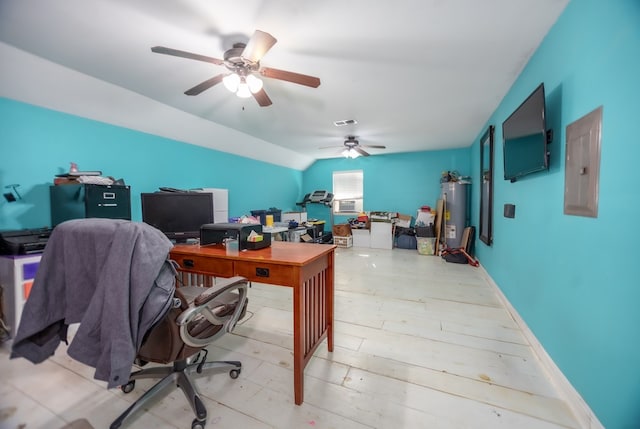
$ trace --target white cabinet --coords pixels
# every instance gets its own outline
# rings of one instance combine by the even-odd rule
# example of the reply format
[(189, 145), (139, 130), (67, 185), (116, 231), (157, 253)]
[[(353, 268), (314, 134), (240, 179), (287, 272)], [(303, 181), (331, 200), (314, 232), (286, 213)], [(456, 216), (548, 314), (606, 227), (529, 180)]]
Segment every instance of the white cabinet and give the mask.
[(370, 227), (370, 247), (380, 249), (393, 249), (393, 224), (389, 222), (371, 222)]
[(23, 307), (31, 289), (41, 258), (41, 254), (35, 255), (22, 255), (0, 256), (0, 283), (3, 289), (3, 311), (6, 317), (5, 322), (8, 325), (12, 338), (15, 336), (20, 320)]
[(214, 219), (214, 223), (225, 223), (229, 222), (228, 189), (212, 188), (202, 188), (198, 191), (203, 192), (213, 193)]

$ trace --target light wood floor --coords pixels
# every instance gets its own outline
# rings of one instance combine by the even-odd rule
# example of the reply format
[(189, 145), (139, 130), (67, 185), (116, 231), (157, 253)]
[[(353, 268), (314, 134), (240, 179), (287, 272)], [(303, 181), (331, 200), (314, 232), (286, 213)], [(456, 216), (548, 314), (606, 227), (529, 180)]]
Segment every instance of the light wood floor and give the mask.
[[(323, 343), (305, 371), (305, 402), (300, 407), (293, 404), (291, 289), (254, 283), (250, 293), (250, 314), (234, 332), (210, 348), (209, 359), (242, 360), (244, 370), (236, 381), (223, 374), (199, 379), (198, 388), (205, 397), (209, 415), (207, 428), (334, 428), (338, 429), (359, 428), (579, 428), (577, 421), (532, 352), (523, 335), (477, 267), (445, 263), (440, 258), (420, 255), (415, 251), (401, 249), (383, 250), (350, 248), (336, 250), (335, 351), (329, 354)], [(23, 359), (9, 360), (7, 342), (0, 348), (0, 429), (60, 428), (77, 419), (85, 418), (96, 428), (107, 428), (112, 420), (153, 383), (139, 380), (135, 391), (125, 396), (119, 389), (106, 390), (105, 384), (92, 379), (93, 370), (68, 358), (62, 345), (54, 357), (36, 366)], [(126, 424), (126, 428), (190, 428), (193, 415), (180, 390), (175, 390)]]

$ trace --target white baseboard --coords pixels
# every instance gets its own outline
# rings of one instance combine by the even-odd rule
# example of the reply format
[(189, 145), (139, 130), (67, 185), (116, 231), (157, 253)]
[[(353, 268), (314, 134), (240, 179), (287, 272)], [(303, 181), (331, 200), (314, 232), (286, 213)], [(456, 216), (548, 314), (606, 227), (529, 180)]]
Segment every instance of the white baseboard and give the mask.
[(525, 337), (532, 347), (543, 367), (548, 373), (551, 379), (563, 396), (582, 428), (589, 429), (605, 429), (588, 405), (551, 358), (525, 322), (508, 300), (502, 291), (487, 272), (481, 264), (479, 268), (491, 286), (492, 285), (507, 310), (521, 329)]

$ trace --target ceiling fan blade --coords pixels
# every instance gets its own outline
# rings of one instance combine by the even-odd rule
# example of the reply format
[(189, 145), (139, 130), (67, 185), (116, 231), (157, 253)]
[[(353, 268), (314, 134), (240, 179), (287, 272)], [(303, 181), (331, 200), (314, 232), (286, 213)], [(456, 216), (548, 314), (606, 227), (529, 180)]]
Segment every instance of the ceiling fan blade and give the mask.
[(360, 154), (360, 155), (365, 156), (369, 156), (370, 154), (359, 147), (358, 146), (354, 146), (353, 149), (354, 150)]
[(257, 29), (247, 43), (241, 55), (243, 59), (255, 63), (259, 62), (262, 58), (278, 40), (268, 33), (258, 30)]
[(271, 99), (268, 96), (264, 90), (265, 89), (261, 89), (261, 90), (257, 92), (252, 94), (255, 99), (261, 107), (265, 107), (271, 105), (272, 103)]
[(294, 83), (311, 87), (316, 88), (320, 85), (320, 79), (316, 77), (311, 76), (277, 69), (269, 68), (260, 68), (260, 74), (265, 77), (270, 78), (282, 80)]
[(180, 57), (190, 59), (206, 62), (212, 63), (218, 65), (224, 65), (223, 60), (198, 54), (193, 53), (174, 49), (161, 46), (156, 46), (151, 48), (151, 52), (157, 53)]
[(376, 149), (386, 149), (386, 146), (382, 145), (361, 145), (359, 146), (369, 148)]
[(201, 83), (186, 91), (185, 92), (186, 95), (193, 96), (197, 95), (217, 84), (221, 82), (225, 74), (220, 74), (216, 76)]

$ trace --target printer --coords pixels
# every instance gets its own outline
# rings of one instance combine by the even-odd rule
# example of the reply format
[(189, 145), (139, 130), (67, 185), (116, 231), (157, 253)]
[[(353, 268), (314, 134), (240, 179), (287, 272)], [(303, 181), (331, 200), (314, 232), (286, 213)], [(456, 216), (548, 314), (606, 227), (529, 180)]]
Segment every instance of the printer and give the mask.
[[(224, 223), (203, 224), (200, 229), (200, 245), (217, 244), (221, 244), (230, 239), (234, 239), (238, 241), (238, 250), (254, 250), (269, 247), (271, 243), (271, 233), (263, 233), (261, 224)], [(253, 232), (263, 238), (259, 241), (249, 241), (249, 237)]]
[(24, 255), (43, 252), (49, 237), (53, 229), (46, 227), (42, 228), (17, 230), (13, 231), (0, 231), (0, 254), (5, 255)]

